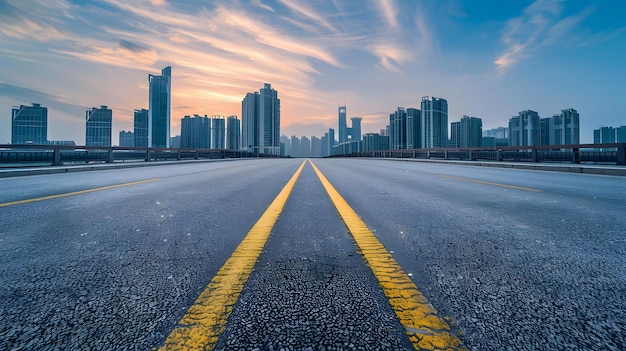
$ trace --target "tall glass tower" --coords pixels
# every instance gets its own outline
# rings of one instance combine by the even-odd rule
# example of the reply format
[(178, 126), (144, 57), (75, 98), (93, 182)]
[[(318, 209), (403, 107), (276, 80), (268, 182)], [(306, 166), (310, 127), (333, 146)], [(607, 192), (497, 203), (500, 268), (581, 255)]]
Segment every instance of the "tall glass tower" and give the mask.
[(280, 155), (280, 102), (277, 91), (271, 88), (270, 84), (265, 83), (258, 93), (248, 93), (244, 98), (242, 102), (242, 131), (241, 135), (243, 148), (252, 153), (256, 153)]
[(338, 134), (339, 132), (338, 138), (338, 142), (340, 143), (347, 142), (348, 140), (348, 131), (347, 127), (346, 110), (346, 106), (339, 106), (338, 109)]
[(424, 96), (422, 99), (421, 104), (421, 139), (421, 148), (442, 148), (447, 146), (448, 142), (448, 105), (447, 100), (440, 98)]
[(171, 67), (167, 65), (162, 71), (162, 75), (158, 76), (149, 74), (149, 91), (148, 146), (151, 147), (170, 148), (170, 117), (171, 95)]
[(85, 146), (111, 146), (112, 113), (112, 110), (105, 106), (101, 106), (101, 108), (93, 108), (86, 111), (86, 139)]
[(11, 144), (47, 144), (47, 108), (37, 103), (33, 103), (32, 106), (21, 105), (17, 107), (12, 108), (12, 129)]

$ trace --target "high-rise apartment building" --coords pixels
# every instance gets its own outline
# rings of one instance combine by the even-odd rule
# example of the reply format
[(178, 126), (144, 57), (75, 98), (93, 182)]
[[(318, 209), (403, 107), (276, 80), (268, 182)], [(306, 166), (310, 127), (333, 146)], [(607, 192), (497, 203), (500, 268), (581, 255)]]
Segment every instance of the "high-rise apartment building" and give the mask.
[(406, 109), (402, 107), (398, 107), (396, 111), (390, 114), (390, 149), (407, 149), (407, 133), (406, 129), (407, 123), (407, 116)]
[(420, 143), (422, 148), (438, 148), (445, 147), (448, 143), (448, 105), (447, 100), (440, 98), (424, 96), (426, 97), (422, 97), (421, 106), (421, 134)]
[(459, 147), (465, 148), (470, 147), (480, 147), (482, 142), (482, 119), (475, 117), (468, 116), (464, 115), (460, 121), (460, 130)]
[(594, 135), (594, 144), (616, 143), (616, 129), (613, 127), (602, 127), (593, 131)]
[(617, 128), (616, 135), (616, 142), (621, 143), (626, 143), (626, 126), (621, 126)]
[(226, 136), (226, 131), (225, 120), (223, 116), (212, 116), (211, 121), (211, 148), (216, 149), (225, 149), (226, 144), (225, 140)]
[(140, 109), (134, 110), (134, 147), (148, 147), (148, 140), (149, 142), (148, 133), (148, 126), (149, 114), (147, 109)]
[(126, 131), (122, 130), (119, 133), (119, 146), (124, 147), (134, 147), (134, 133), (130, 131)]
[(240, 148), (241, 141), (240, 135), (241, 137), (241, 131), (240, 120), (235, 116), (229, 116), (227, 120), (227, 124), (226, 128), (227, 132), (227, 136), (226, 140), (227, 144), (226, 148), (232, 150), (239, 150)]
[(207, 149), (211, 147), (211, 119), (206, 116), (203, 117), (195, 114), (193, 117), (185, 116), (181, 119), (181, 124), (180, 147), (183, 148), (205, 148)]
[(242, 102), (242, 145), (248, 152), (278, 155), (280, 154), (280, 102), (277, 91), (271, 88), (270, 84), (265, 83), (258, 93), (248, 93), (244, 98)]
[(153, 147), (166, 148), (170, 148), (170, 120), (171, 98), (171, 66), (163, 68), (160, 76), (149, 74), (149, 91), (148, 146)]
[(541, 132), (540, 118), (537, 112), (530, 110), (520, 111), (518, 116), (511, 117), (509, 121), (509, 146), (535, 146), (540, 145), (540, 138)]
[(453, 148), (459, 148), (461, 143), (461, 123), (462, 122), (459, 121), (455, 122), (451, 122), (450, 125), (450, 138), (448, 147)]
[(420, 137), (421, 133), (421, 110), (414, 108), (406, 108), (407, 116), (406, 128), (407, 138), (407, 149), (416, 149), (421, 148), (421, 141)]
[(32, 106), (21, 105), (18, 107), (12, 107), (12, 127), (11, 144), (47, 144), (47, 131), (48, 127), (47, 108), (37, 103), (33, 103)]
[(389, 136), (380, 135), (379, 133), (367, 133), (363, 135), (362, 146), (363, 152), (381, 150), (388, 150), (390, 142), (389, 140)]
[(86, 139), (85, 146), (111, 146), (112, 120), (112, 110), (106, 106), (102, 106), (99, 108), (93, 107), (92, 109), (88, 109), (85, 114), (86, 122)]

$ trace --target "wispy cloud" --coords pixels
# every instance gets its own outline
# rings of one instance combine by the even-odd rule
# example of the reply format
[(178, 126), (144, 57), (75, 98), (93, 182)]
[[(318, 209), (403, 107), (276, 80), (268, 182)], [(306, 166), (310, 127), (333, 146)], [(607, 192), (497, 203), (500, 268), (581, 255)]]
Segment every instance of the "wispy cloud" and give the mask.
[(315, 23), (330, 30), (332, 32), (337, 32), (337, 29), (322, 15), (313, 9), (309, 7), (303, 3), (296, 0), (277, 0), (285, 6), (295, 13), (311, 20)]
[(525, 8), (522, 15), (508, 20), (501, 36), (501, 40), (505, 47), (503, 51), (498, 55), (494, 61), (497, 73), (501, 75), (505, 73), (519, 62), (530, 57), (540, 49), (557, 44), (570, 45), (575, 42), (571, 39), (576, 37), (576, 45), (583, 43), (590, 43), (581, 36), (590, 36), (581, 30), (581, 23), (593, 12), (593, 8), (586, 8), (579, 13), (571, 16), (563, 17), (564, 0), (537, 0)]
[(394, 0), (376, 0), (375, 2), (379, 9), (384, 19), (390, 28), (394, 28), (398, 27), (398, 22), (396, 10), (396, 5)]
[(253, 5), (263, 9), (267, 10), (271, 12), (275, 12), (273, 8), (270, 6), (266, 4), (262, 3), (262, 1), (260, 0), (252, 0), (252, 3)]

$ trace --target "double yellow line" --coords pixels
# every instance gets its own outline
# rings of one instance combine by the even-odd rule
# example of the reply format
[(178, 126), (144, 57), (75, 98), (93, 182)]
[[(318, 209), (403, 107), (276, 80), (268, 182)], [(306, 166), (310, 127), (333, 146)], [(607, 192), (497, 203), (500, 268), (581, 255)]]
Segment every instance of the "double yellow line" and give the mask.
[[(227, 320), (278, 218), (307, 161), (304, 161), (278, 195), (195, 302), (189, 309), (168, 337), (160, 350), (212, 350), (216, 345), (219, 335), (225, 330)], [(460, 340), (450, 332), (450, 327), (436, 312), (416, 286), (365, 224), (310, 159), (310, 163), (361, 251), (367, 263), (372, 270), (410, 340), (416, 350), (462, 350)]]

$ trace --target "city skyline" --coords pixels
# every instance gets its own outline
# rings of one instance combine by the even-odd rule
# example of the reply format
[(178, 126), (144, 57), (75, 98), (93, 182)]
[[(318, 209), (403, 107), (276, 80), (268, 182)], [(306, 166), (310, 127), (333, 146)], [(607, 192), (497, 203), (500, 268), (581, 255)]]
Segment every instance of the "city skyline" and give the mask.
[[(485, 130), (507, 125), (508, 119), (523, 110), (537, 111), (542, 118), (572, 107), (581, 114), (581, 143), (592, 143), (594, 128), (625, 125), (623, 92), (626, 88), (626, 69), (621, 62), (626, 46), (625, 22), (620, 15), (626, 6), (617, 0), (591, 5), (583, 1), (525, 1), (512, 4), (460, 1), (445, 2), (423, 1), (322, 2), (312, 5), (298, 1), (214, 1), (203, 3), (156, 0), (127, 3), (116, 0), (76, 3), (62, 0), (55, 2), (4, 2), (0, 4), (0, 62), (5, 68), (0, 76), (0, 107), (6, 116), (10, 107), (40, 103), (48, 108), (48, 140), (73, 140), (84, 145), (84, 110), (93, 106), (108, 105), (113, 111), (113, 144), (118, 144), (118, 130), (133, 130), (133, 110), (148, 108), (146, 74), (171, 65), (177, 71), (172, 80), (171, 136), (180, 134), (180, 119), (189, 114), (240, 115), (241, 97), (252, 88), (269, 81), (282, 93), (281, 131), (287, 135), (321, 135), (330, 128), (336, 128), (336, 107), (349, 106), (348, 117), (363, 117), (362, 134), (384, 129), (395, 106), (417, 107), (423, 95), (440, 96), (449, 102), (448, 120), (455, 121), (466, 115), (482, 118)], [(11, 120), (8, 116), (0, 119), (0, 142), (10, 141)]]

